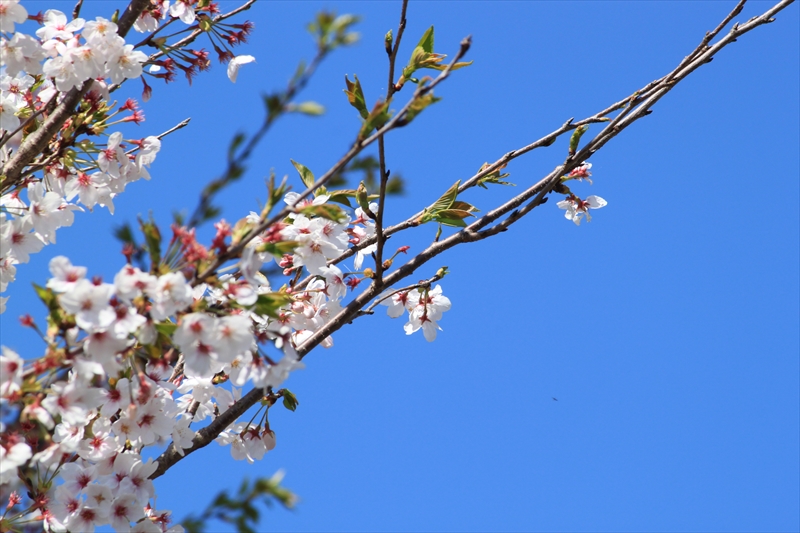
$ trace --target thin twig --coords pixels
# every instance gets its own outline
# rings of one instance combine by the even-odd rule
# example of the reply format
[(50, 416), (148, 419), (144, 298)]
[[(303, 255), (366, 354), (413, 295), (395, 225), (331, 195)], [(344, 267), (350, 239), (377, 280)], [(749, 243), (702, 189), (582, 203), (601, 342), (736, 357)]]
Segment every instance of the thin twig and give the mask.
[(72, 16), (73, 16), (73, 20), (78, 18), (82, 7), (83, 3), (84, 0), (78, 0), (73, 9)]
[(191, 119), (190, 117), (185, 119), (179, 123), (168, 130), (158, 135), (157, 134), (157, 138), (161, 139), (170, 134), (174, 132), (187, 126), (190, 123)]
[[(378, 204), (378, 210), (375, 220), (377, 245), (375, 260), (375, 279), (381, 279), (384, 270), (383, 261), (383, 250), (386, 238), (384, 231), (383, 222), (385, 207), (386, 192), (389, 176), (386, 166), (385, 145), (385, 138), (381, 137), (378, 142), (380, 181)], [(389, 57), (388, 77), (386, 97), (386, 103), (390, 102), (395, 91), (394, 76), (395, 64), (400, 44), (406, 25), (406, 17), (408, 0), (403, 0), (397, 37)]]

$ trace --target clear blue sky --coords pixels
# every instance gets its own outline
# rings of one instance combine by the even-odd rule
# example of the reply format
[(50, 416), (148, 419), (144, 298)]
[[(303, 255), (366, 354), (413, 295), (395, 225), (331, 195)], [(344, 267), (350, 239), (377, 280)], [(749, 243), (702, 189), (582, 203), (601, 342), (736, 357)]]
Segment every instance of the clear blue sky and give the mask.
[[(237, 463), (216, 443), (188, 458), (157, 483), (159, 507), (173, 509), (177, 518), (201, 509), (221, 488), (236, 488), (242, 476), (268, 476), (281, 467), (288, 472), (284, 483), (303, 499), (295, 511), (266, 511), (262, 529), (287, 531), (436, 530), (487, 531), (797, 531), (800, 527), (800, 200), (799, 19), (795, 4), (769, 25), (747, 34), (658, 103), (653, 114), (619, 136), (592, 158), (595, 185), (576, 185), (575, 193), (600, 195), (609, 202), (589, 224), (574, 227), (552, 201), (499, 237), (458, 249), (418, 272), (421, 280), (446, 264), (452, 272), (441, 284), (453, 303), (436, 343), (403, 335), (403, 322), (380, 315), (363, 318), (335, 335), (335, 348), (313, 352), (286, 384), (301, 400), (296, 413), (275, 409), (270, 419), (279, 445), (258, 464)], [(436, 93), (445, 99), (386, 140), (389, 167), (406, 177), (409, 193), (388, 206), (388, 220), (399, 220), (430, 203), (453, 182), (470, 176), (483, 164), (544, 135), (570, 117), (585, 118), (672, 69), (727, 13), (736, 2), (452, 2), (411, 2), (403, 61), (425, 28), (435, 24), (437, 51), (454, 53), (462, 36), (473, 35), (473, 67), (455, 73)], [(32, 334), (15, 323), (21, 313), (43, 316), (29, 283), (46, 281), (49, 258), (60, 253), (110, 279), (124, 261), (110, 228), (151, 210), (166, 229), (173, 210), (192, 209), (203, 185), (222, 170), (226, 148), (235, 131), (253, 131), (261, 121), (260, 93), (283, 87), (299, 59), (314, 54), (304, 26), (321, 7), (363, 15), (361, 44), (335, 53), (299, 100), (316, 100), (329, 110), (322, 118), (283, 118), (257, 152), (244, 179), (222, 195), (223, 217), (233, 222), (258, 206), (268, 171), (295, 176), (290, 157), (321, 174), (347, 150), (360, 123), (343, 95), (344, 75), (358, 74), (369, 101), (385, 92), (386, 66), (382, 35), (397, 24), (400, 2), (306, 2), (260, 2), (246, 15), (258, 25), (250, 45), (240, 51), (257, 56), (257, 64), (242, 67), (237, 85), (229, 84), (220, 65), (189, 87), (183, 82), (156, 87), (138, 136), (160, 133), (188, 116), (192, 125), (168, 138), (151, 172), (153, 181), (133, 184), (115, 203), (118, 213), (79, 214), (73, 227), (59, 231), (58, 242), (20, 268), (8, 309), (1, 319), (3, 343), (31, 356), (43, 350)], [(471, 192), (466, 199), (484, 210), (540, 178), (564, 159), (566, 139), (509, 165), (510, 180), (520, 186)], [(433, 226), (391, 240), (419, 251), (434, 236)], [(736, 20), (744, 21), (768, 8), (769, 2), (752, 2)], [(87, 13), (110, 13), (117, 4), (87, 1)]]

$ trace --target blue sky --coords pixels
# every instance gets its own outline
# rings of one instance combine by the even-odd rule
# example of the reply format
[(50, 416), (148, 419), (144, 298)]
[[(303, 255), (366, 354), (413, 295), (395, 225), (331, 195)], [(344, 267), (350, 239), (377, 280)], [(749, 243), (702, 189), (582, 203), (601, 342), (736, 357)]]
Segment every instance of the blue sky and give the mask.
[[(577, 195), (601, 195), (609, 204), (580, 228), (565, 220), (554, 199), (497, 238), (459, 248), (425, 266), (414, 279), (428, 278), (442, 265), (452, 271), (441, 284), (453, 303), (435, 343), (404, 335), (402, 322), (377, 312), (336, 333), (334, 348), (314, 351), (286, 384), (301, 401), (296, 413), (275, 409), (270, 419), (279, 446), (256, 465), (233, 462), (228, 451), (214, 444), (183, 461), (158, 482), (159, 504), (179, 517), (201, 509), (222, 488), (236, 489), (242, 476), (268, 476), (283, 467), (286, 485), (302, 498), (295, 511), (266, 511), (261, 529), (292, 531), (457, 530), (468, 531), (797, 531), (800, 527), (800, 136), (798, 7), (793, 4), (768, 25), (742, 37), (658, 103), (654, 111), (593, 156), (594, 185), (574, 185)], [(405, 177), (409, 193), (387, 206), (388, 221), (404, 219), (481, 166), (552, 131), (570, 117), (587, 117), (671, 70), (732, 8), (735, 2), (459, 2), (411, 2), (402, 62), (427, 26), (435, 25), (437, 51), (453, 54), (464, 35), (473, 35), (472, 67), (456, 72), (436, 91), (444, 99), (387, 139), (388, 166)], [(314, 54), (304, 26), (322, 7), (362, 15), (360, 44), (334, 53), (299, 99), (318, 101), (328, 109), (324, 117), (289, 116), (281, 120), (256, 153), (243, 180), (222, 194), (223, 216), (231, 222), (258, 208), (270, 170), (296, 178), (290, 157), (320, 175), (348, 149), (360, 124), (342, 92), (345, 74), (357, 74), (370, 101), (385, 93), (386, 69), (383, 35), (397, 24), (400, 2), (306, 2), (260, 2), (246, 14), (257, 26), (251, 43), (239, 52), (255, 54), (258, 63), (244, 66), (234, 86), (219, 65), (192, 84), (157, 85), (136, 136), (160, 133), (188, 116), (192, 124), (168, 138), (151, 172), (153, 181), (133, 184), (116, 202), (116, 216), (101, 211), (77, 216), (73, 227), (60, 230), (57, 242), (18, 270), (7, 312), (0, 319), (3, 343), (34, 356), (43, 350), (30, 331), (17, 327), (17, 315), (42, 316), (29, 284), (46, 281), (48, 259), (60, 253), (110, 279), (123, 263), (111, 228), (151, 211), (166, 231), (173, 210), (192, 210), (203, 184), (220, 173), (232, 134), (256, 129), (261, 121), (260, 93), (282, 88), (300, 59)], [(511, 163), (509, 180), (519, 186), (470, 192), (465, 199), (485, 211), (543, 176), (564, 160), (565, 139)], [(419, 251), (433, 238), (435, 227), (424, 226), (390, 241)], [(766, 10), (771, 3), (753, 1), (735, 20), (743, 21)], [(86, 1), (86, 13), (110, 14), (116, 4)], [(30, 2), (29, 12), (54, 6)], [(73, 3), (55, 2), (68, 12)]]

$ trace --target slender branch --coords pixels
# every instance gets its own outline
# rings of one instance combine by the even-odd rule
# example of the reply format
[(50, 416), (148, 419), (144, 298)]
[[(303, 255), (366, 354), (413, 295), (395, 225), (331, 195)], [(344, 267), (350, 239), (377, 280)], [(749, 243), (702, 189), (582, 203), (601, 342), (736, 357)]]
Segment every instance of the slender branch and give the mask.
[(78, 0), (73, 9), (72, 15), (73, 19), (77, 19), (79, 16), (83, 3), (84, 0)]
[(170, 134), (174, 132), (187, 126), (190, 122), (192, 118), (187, 118), (182, 121), (168, 130), (158, 135), (157, 134), (157, 138), (161, 139)]
[[(381, 287), (391, 286), (414, 273), (418, 268), (445, 251), (459, 244), (479, 240), (503, 231), (543, 202), (544, 198), (560, 180), (565, 173), (579, 165), (618, 133), (646, 114), (653, 105), (687, 75), (708, 62), (710, 58), (741, 35), (761, 25), (773, 21), (772, 16), (791, 4), (794, 0), (783, 0), (761, 16), (755, 18), (740, 26), (735, 26), (726, 37), (677, 71), (675, 79), (666, 77), (650, 84), (642, 91), (649, 96), (634, 109), (622, 111), (626, 115), (614, 124), (611, 132), (605, 129), (581, 150), (527, 190), (475, 221), (466, 228), (430, 245), (426, 249), (380, 281), (376, 280), (327, 323), (296, 349), (301, 359), (321, 343), (327, 337), (362, 314), (362, 310), (379, 294)], [(263, 397), (262, 389), (253, 389), (206, 427), (199, 431), (186, 455), (207, 445), (242, 414)], [(151, 479), (161, 476), (174, 464), (183, 458), (172, 445), (158, 458), (158, 468)], [(633, 105), (638, 99), (629, 97), (586, 120), (601, 118), (611, 111)], [(366, 140), (378, 138), (391, 129), (385, 126), (370, 138), (355, 145), (335, 167), (345, 164), (350, 153), (366, 145)], [(580, 125), (570, 120), (552, 134), (544, 138), (548, 140)], [(531, 151), (541, 140), (519, 150)], [(513, 151), (503, 157), (508, 161), (519, 155), (509, 156), (520, 151)], [(510, 216), (495, 225), (490, 226), (510, 212)], [(496, 164), (495, 169), (499, 168), (502, 158)], [(529, 204), (524, 205), (529, 199), (533, 199)], [(483, 176), (492, 171), (485, 170)], [(374, 309), (374, 305), (366, 309)]]
[[(244, 11), (249, 10), (256, 1), (257, 0), (248, 0), (244, 4), (226, 13), (217, 16), (213, 18), (213, 25)], [(205, 33), (199, 26), (190, 33), (190, 34), (174, 44), (169, 46), (170, 49), (180, 49), (193, 42), (199, 36)], [(165, 55), (164, 51), (159, 51), (150, 56), (151, 61)]]
[[(386, 167), (385, 146), (385, 138), (381, 137), (378, 142), (380, 181), (378, 204), (378, 210), (375, 221), (377, 243), (375, 261), (375, 279), (381, 279), (384, 270), (383, 261), (383, 250), (386, 238), (384, 231), (383, 222), (385, 207), (386, 192), (389, 175)], [(395, 64), (400, 44), (406, 25), (406, 16), (408, 0), (403, 0), (397, 37), (388, 59), (389, 61), (386, 102), (390, 101), (395, 91), (394, 76)]]

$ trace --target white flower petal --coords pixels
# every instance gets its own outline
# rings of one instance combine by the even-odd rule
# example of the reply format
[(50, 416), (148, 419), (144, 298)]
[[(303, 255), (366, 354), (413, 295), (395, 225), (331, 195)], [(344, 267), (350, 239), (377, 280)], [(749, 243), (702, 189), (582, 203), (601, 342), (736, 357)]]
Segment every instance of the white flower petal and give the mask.
[(229, 63), (227, 70), (227, 74), (230, 80), (234, 83), (237, 81), (239, 67), (244, 64), (250, 63), (255, 61), (255, 57), (248, 55), (235, 56)]

